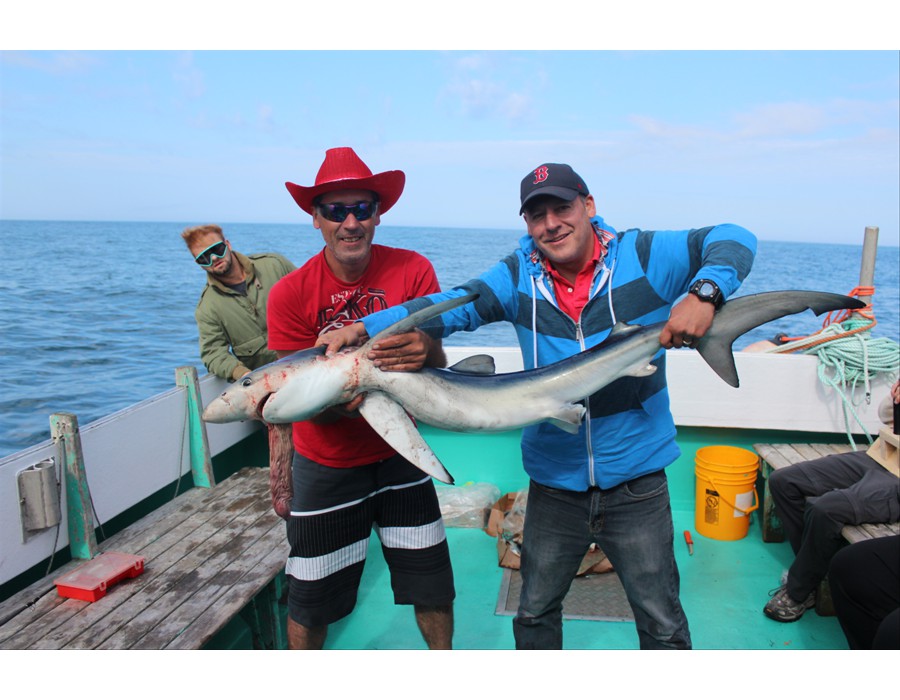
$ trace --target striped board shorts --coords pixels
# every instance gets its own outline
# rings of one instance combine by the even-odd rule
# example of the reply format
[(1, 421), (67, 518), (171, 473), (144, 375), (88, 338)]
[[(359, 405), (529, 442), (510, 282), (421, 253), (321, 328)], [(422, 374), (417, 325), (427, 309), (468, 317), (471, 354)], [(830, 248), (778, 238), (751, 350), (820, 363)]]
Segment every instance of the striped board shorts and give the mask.
[(453, 602), (455, 593), (449, 550), (437, 496), (431, 478), (398, 455), (380, 462), (351, 468), (333, 468), (319, 464), (295, 452), (292, 465), (293, 490), (292, 513), (287, 527), (290, 552), (285, 569), (289, 585), (288, 605), (291, 619), (307, 628), (327, 625), (348, 615), (354, 608), (373, 526), (380, 540), (384, 557), (390, 572), (395, 605), (447, 606)]

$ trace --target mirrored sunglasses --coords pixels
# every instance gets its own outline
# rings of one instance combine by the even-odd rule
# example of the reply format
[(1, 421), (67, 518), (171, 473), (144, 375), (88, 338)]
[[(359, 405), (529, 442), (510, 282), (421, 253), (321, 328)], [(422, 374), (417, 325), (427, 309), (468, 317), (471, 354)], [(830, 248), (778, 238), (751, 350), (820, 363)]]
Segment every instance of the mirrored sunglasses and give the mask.
[(377, 206), (377, 201), (363, 201), (350, 205), (338, 202), (334, 203), (320, 203), (316, 204), (319, 214), (329, 221), (336, 222), (343, 222), (352, 213), (357, 221), (364, 221), (370, 219), (375, 213)]
[(200, 265), (204, 267), (209, 267), (214, 261), (214, 259), (220, 259), (226, 256), (227, 250), (227, 245), (225, 241), (220, 241), (203, 250), (202, 252), (195, 257), (195, 261)]

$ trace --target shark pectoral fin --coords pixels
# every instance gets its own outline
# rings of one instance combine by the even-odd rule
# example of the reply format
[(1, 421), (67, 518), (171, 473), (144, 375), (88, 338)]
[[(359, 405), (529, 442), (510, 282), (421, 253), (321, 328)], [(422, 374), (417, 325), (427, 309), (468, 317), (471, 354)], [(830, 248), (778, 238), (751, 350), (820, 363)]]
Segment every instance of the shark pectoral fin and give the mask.
[(651, 375), (655, 373), (657, 369), (655, 365), (649, 364), (644, 364), (640, 366), (635, 368), (634, 368), (626, 373), (628, 376), (639, 377), (643, 377)]
[(573, 434), (577, 434), (581, 425), (586, 410), (585, 405), (568, 403), (554, 416), (547, 419), (548, 422), (566, 432)]
[(369, 391), (359, 408), (359, 412), (379, 435), (402, 456), (425, 473), (444, 483), (453, 484), (454, 480), (421, 436), (412, 420), (401, 406), (383, 393)]

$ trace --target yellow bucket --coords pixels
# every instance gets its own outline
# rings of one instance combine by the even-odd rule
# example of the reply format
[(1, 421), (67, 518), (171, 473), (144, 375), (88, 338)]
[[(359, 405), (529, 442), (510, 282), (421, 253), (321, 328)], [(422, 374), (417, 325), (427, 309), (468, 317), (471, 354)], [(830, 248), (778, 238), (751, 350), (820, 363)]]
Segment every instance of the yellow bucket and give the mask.
[(759, 507), (759, 498), (755, 487), (759, 460), (756, 454), (745, 449), (727, 446), (709, 446), (697, 450), (695, 461), (696, 484), (695, 527), (698, 533), (707, 537), (720, 540), (736, 540), (745, 537), (749, 528), (749, 515)]

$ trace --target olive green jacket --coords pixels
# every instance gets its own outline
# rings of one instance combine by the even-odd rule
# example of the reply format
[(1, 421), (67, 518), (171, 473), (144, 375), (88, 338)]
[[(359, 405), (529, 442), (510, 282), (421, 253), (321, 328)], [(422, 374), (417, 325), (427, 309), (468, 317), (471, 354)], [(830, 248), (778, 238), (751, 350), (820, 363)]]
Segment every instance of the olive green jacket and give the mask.
[(237, 293), (207, 272), (207, 285), (202, 293), (195, 313), (199, 334), (199, 345), (201, 359), (209, 372), (231, 381), (254, 369), (277, 359), (277, 355), (267, 347), (267, 332), (266, 309), (269, 291), (280, 278), (294, 270), (295, 266), (284, 257), (275, 253), (265, 253), (248, 256), (232, 251), (246, 273), (247, 296)]

